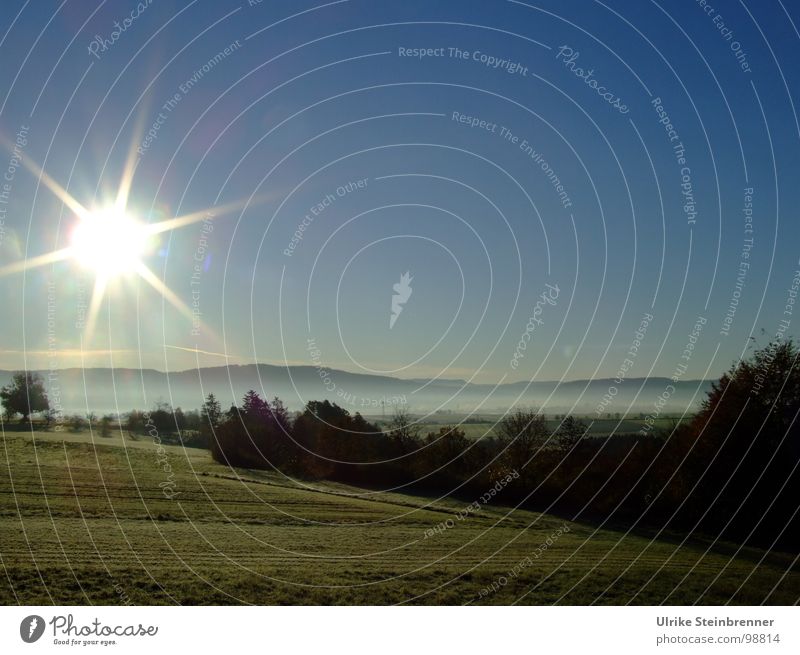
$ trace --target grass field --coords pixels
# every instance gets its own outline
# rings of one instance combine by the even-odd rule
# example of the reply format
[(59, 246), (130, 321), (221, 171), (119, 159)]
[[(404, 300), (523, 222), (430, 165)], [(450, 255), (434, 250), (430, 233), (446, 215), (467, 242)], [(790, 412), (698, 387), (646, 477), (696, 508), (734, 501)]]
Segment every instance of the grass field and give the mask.
[[(499, 501), (460, 521), (455, 515), (473, 500), (438, 500), (397, 493), (377, 493), (328, 483), (299, 484), (270, 473), (229, 469), (213, 462), (207, 452), (166, 445), (160, 454), (151, 440), (99, 439), (94, 444), (90, 435), (6, 433), (0, 453), (0, 602), (32, 604), (230, 604), (387, 604), (402, 603), (655, 604), (796, 603), (800, 594), (800, 575), (792, 556), (699, 541), (682, 544), (674, 535), (657, 539), (566, 521), (558, 517), (502, 507)], [(175, 497), (167, 499), (161, 486), (171, 477)]]
[[(614, 434), (632, 434), (638, 432), (644, 424), (644, 419), (634, 418), (613, 419), (599, 418), (582, 418), (581, 420), (588, 426), (587, 436), (594, 437), (602, 437)], [(474, 439), (495, 435), (495, 429), (497, 422), (503, 417), (499, 416), (487, 417), (485, 421), (458, 424), (458, 428), (464, 432), (467, 438)], [(442, 426), (457, 423), (458, 417), (447, 420), (443, 419), (438, 422), (428, 422), (420, 424), (421, 434), (424, 435), (430, 432), (437, 432)], [(653, 423), (652, 430), (670, 430), (682, 421), (678, 418), (657, 418)], [(560, 425), (560, 421), (549, 419), (546, 424), (550, 431), (556, 431)]]

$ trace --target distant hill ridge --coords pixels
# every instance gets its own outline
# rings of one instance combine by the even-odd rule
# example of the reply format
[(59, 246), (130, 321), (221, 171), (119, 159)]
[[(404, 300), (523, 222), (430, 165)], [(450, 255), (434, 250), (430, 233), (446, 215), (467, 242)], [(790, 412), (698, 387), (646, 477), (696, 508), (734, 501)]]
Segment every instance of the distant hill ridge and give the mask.
[[(563, 381), (520, 381), (499, 385), (467, 382), (460, 379), (401, 378), (325, 368), (323, 377), (315, 365), (285, 366), (270, 364), (245, 364), (167, 372), (149, 369), (90, 367), (38, 371), (47, 384), (51, 398), (60, 398), (61, 409), (66, 413), (84, 413), (87, 407), (96, 412), (113, 412), (152, 407), (158, 400), (188, 409), (199, 407), (208, 393), (213, 392), (225, 406), (238, 401), (247, 390), (254, 389), (267, 398), (279, 395), (291, 409), (299, 409), (309, 399), (327, 399), (338, 403), (352, 412), (359, 411), (364, 414), (390, 413), (392, 405), (406, 405), (413, 411), (431, 411), (439, 408), (483, 412), (502, 411), (514, 404), (540, 407), (549, 412), (595, 413), (601, 406), (604, 413), (653, 411), (655, 400), (671, 383), (675, 388), (662, 412), (676, 412), (695, 407), (704, 397), (711, 384), (711, 380), (682, 380), (676, 383), (665, 377), (629, 378), (618, 384), (611, 378)], [(7, 384), (14, 371), (0, 369), (0, 384)], [(603, 406), (603, 398), (611, 386), (617, 393)]]

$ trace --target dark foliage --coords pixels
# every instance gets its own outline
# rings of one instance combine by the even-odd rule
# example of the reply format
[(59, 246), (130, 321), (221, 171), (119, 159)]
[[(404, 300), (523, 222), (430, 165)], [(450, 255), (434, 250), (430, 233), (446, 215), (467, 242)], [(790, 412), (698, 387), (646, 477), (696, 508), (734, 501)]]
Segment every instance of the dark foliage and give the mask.
[(21, 414), (23, 422), (27, 421), (31, 414), (49, 411), (49, 403), (42, 379), (38, 374), (26, 371), (14, 373), (11, 383), (0, 388), (0, 398), (7, 418), (12, 418), (17, 414)]
[(499, 423), (496, 437), (470, 441), (457, 426), (446, 426), (424, 436), (410, 414), (399, 411), (384, 431), (330, 401), (312, 401), (292, 421), (278, 398), (269, 403), (250, 391), (241, 405), (223, 415), (212, 396), (204, 407), (203, 416), (213, 434), (212, 453), (217, 460), (235, 466), (276, 469), (295, 476), (330, 479), (383, 488), (405, 488), (476, 497), (504, 478), (503, 502), (524, 503), (541, 510), (566, 513), (572, 517), (678, 530), (685, 533), (697, 530), (726, 539), (794, 550), (800, 545), (800, 532), (796, 516), (800, 494), (797, 466), (800, 461), (800, 438), (796, 419), (800, 406), (800, 374), (796, 366), (798, 351), (791, 341), (770, 344), (729, 370), (714, 385), (693, 422), (668, 430), (586, 439), (587, 425), (571, 416), (563, 416), (558, 428), (551, 432), (540, 412), (516, 410)]

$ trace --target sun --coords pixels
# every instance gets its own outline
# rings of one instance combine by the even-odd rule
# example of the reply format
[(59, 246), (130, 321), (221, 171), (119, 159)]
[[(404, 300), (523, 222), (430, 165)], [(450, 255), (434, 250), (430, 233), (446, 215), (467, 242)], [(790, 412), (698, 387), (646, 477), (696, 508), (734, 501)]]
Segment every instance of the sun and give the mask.
[[(85, 323), (84, 342), (91, 343), (100, 308), (107, 291), (121, 292), (124, 285), (111, 285), (116, 278), (131, 277), (143, 280), (188, 319), (194, 322), (197, 318), (190, 307), (151, 270), (145, 261), (156, 249), (159, 236), (207, 219), (210, 214), (215, 218), (244, 209), (254, 204), (267, 200), (268, 196), (249, 198), (214, 207), (155, 222), (146, 223), (136, 219), (127, 211), (129, 195), (138, 159), (135, 144), (139, 142), (139, 138), (133, 138), (115, 200), (97, 210), (86, 207), (30, 158), (23, 159), (22, 164), (71, 211), (77, 220), (68, 236), (70, 244), (40, 255), (29, 257), (0, 267), (0, 278), (63, 261), (70, 261), (93, 272), (94, 286)], [(14, 145), (0, 132), (0, 145), (12, 150)]]
[(141, 265), (141, 258), (146, 254), (148, 243), (148, 233), (145, 225), (137, 221), (126, 213), (115, 208), (107, 208), (89, 213), (78, 222), (71, 235), (72, 257), (79, 265), (91, 269), (98, 275), (108, 278), (135, 272)]

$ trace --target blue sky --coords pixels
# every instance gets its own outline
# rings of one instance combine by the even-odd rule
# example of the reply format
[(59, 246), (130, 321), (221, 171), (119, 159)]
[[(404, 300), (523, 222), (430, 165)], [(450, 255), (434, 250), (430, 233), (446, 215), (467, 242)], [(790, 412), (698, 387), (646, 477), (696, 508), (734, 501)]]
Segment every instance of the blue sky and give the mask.
[[(184, 304), (201, 314), (199, 327), (134, 274), (112, 279), (89, 341), (78, 319), (94, 284), (94, 272), (72, 259), (0, 278), (5, 317), (0, 327), (0, 367), (123, 366), (178, 370), (201, 365), (254, 362), (312, 364), (307, 341), (313, 339), (326, 366), (414, 377), (473, 378), (483, 382), (615, 376), (645, 314), (653, 316), (627, 376), (669, 375), (685, 361), (684, 379), (715, 376), (748, 349), (751, 335), (763, 342), (787, 320), (786, 333), (794, 335), (799, 318), (784, 312), (800, 257), (798, 210), (798, 13), (791, 3), (771, 2), (476, 2), (170, 2), (156, 0), (139, 8), (137, 2), (6, 2), (0, 30), (0, 132), (9, 144), (0, 158), (3, 174), (13, 167), (3, 214), (0, 267), (65, 247), (77, 218), (28, 168), (13, 166), (15, 141), (23, 161), (34, 162), (86, 207), (101, 207), (115, 197), (130, 150), (139, 148), (127, 211), (140, 222), (152, 222), (250, 199), (250, 203), (215, 218), (161, 234), (143, 260)], [(393, 287), (408, 270), (413, 290), (390, 330)], [(688, 359), (681, 358), (699, 316), (705, 322)], [(751, 226), (743, 213), (747, 188), (753, 188)], [(559, 292), (535, 311), (538, 298), (556, 286)], [(509, 365), (529, 325), (521, 359)], [(303, 238), (290, 243), (304, 220)], [(431, 56), (406, 56), (422, 48)]]

